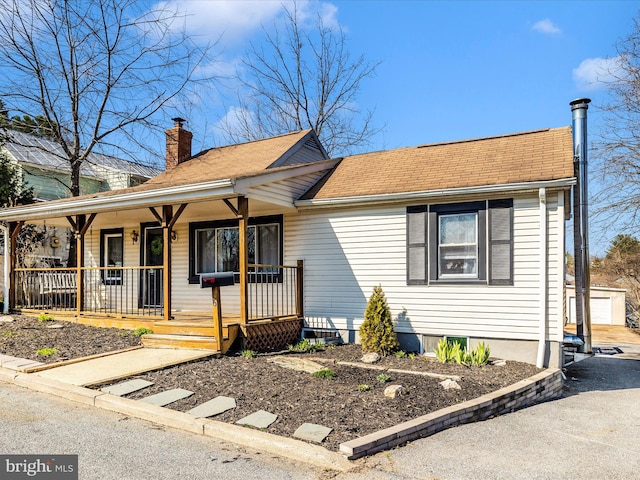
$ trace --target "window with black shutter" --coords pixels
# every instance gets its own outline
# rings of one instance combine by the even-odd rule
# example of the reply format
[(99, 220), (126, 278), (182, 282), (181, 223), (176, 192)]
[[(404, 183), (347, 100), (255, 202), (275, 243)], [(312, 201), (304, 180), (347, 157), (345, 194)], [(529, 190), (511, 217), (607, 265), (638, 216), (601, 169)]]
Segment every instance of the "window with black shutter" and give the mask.
[(407, 284), (428, 284), (427, 273), (428, 244), (427, 242), (427, 216), (428, 210), (426, 206), (420, 206), (416, 207), (409, 207), (407, 210)]
[(509, 199), (451, 204), (407, 207), (407, 284), (452, 283), (475, 283), (495, 285), (513, 285), (513, 201)]

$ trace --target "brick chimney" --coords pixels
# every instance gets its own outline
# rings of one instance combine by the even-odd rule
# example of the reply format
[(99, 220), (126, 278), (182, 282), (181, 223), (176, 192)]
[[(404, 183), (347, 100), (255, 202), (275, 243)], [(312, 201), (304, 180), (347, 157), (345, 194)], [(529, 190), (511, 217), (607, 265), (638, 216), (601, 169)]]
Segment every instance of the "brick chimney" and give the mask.
[(179, 164), (187, 160), (191, 157), (192, 133), (182, 128), (185, 120), (181, 118), (173, 118), (172, 120), (175, 122), (174, 127), (166, 130), (166, 171), (170, 171)]

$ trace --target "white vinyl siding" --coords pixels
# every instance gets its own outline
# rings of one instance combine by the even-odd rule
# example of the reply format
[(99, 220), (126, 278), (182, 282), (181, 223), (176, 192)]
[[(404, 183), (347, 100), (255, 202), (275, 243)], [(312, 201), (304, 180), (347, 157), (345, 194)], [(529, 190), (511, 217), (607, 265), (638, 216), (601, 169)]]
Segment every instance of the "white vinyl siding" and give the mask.
[[(285, 216), (285, 262), (290, 263), (301, 257), (305, 262), (305, 316), (308, 326), (320, 328), (358, 329), (362, 321), (366, 303), (375, 285), (382, 286), (395, 318), (400, 317), (396, 331), (440, 335), (457, 335), (536, 340), (540, 321), (539, 274), (539, 208), (537, 196), (514, 198), (514, 286), (460, 285), (406, 285), (406, 206), (371, 209), (305, 211), (299, 215)], [(550, 338), (558, 341), (556, 323), (561, 316), (562, 305), (558, 298), (558, 270), (564, 268), (558, 261), (558, 249), (562, 249), (564, 231), (559, 227), (558, 215), (565, 215), (553, 196), (548, 201), (549, 258), (548, 263), (548, 314)]]

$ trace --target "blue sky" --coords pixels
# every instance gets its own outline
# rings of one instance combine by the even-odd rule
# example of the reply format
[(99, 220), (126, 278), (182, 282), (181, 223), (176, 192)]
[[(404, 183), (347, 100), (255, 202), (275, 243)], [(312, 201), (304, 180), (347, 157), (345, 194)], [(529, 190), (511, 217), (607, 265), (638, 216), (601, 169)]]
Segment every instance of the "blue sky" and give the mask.
[[(372, 61), (381, 61), (376, 77), (365, 81), (358, 103), (362, 109), (375, 109), (375, 122), (384, 129), (374, 141), (374, 150), (567, 125), (572, 121), (568, 101), (578, 97), (591, 97), (595, 106), (607, 95), (602, 83), (594, 82), (604, 59), (615, 57), (615, 43), (631, 31), (633, 18), (640, 8), (640, 2), (592, 1), (487, 2), (475, 1), (372, 1), (336, 0), (332, 2), (297, 2), (305, 12), (322, 12), (327, 22), (339, 23), (347, 31), (349, 48), (354, 55), (362, 53)], [(281, 2), (253, 1), (174, 2), (192, 15), (186, 25), (194, 35), (215, 40), (220, 36), (216, 69), (222, 73), (231, 72), (250, 42), (259, 43), (262, 38), (262, 24), (269, 30), (280, 13)], [(215, 143), (220, 141), (210, 136), (214, 123), (233, 105), (232, 82), (227, 82), (229, 90), (224, 89), (211, 98), (206, 112), (207, 132), (199, 132), (205, 125), (190, 123), (195, 136), (208, 137)]]
[[(357, 103), (361, 109), (375, 109), (374, 122), (383, 129), (367, 150), (375, 150), (571, 125), (569, 101), (579, 97), (588, 97), (594, 100), (588, 114), (590, 134), (597, 134), (599, 117), (598, 106), (607, 98), (604, 71), (616, 55), (615, 43), (632, 31), (634, 18), (640, 9), (640, 2), (624, 1), (446, 1), (375, 1), (335, 0), (331, 2), (299, 1), (297, 6), (307, 15), (320, 13), (327, 24), (338, 24), (347, 32), (350, 51), (354, 55), (364, 54), (370, 61), (380, 63), (375, 77), (365, 81)], [(233, 71), (251, 41), (259, 46), (263, 37), (262, 26), (269, 30), (281, 16), (281, 5), (291, 2), (248, 1), (168, 2), (188, 12), (187, 29), (201, 40), (218, 40), (215, 71), (224, 75)], [(224, 143), (214, 126), (234, 106), (233, 81), (229, 81), (208, 99), (200, 112), (194, 112), (188, 127), (194, 132), (194, 150)], [(593, 228), (591, 254), (603, 254), (615, 232), (604, 232)]]

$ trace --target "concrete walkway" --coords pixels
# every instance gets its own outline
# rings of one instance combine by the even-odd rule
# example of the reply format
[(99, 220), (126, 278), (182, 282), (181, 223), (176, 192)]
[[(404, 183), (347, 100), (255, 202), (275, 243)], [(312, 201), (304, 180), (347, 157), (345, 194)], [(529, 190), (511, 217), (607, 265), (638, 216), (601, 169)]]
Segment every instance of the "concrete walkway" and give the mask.
[(95, 385), (161, 368), (211, 356), (216, 352), (204, 350), (141, 348), (134, 350), (44, 370), (33, 374), (58, 381), (74, 385), (83, 386)]

